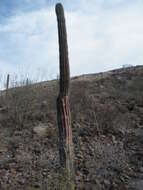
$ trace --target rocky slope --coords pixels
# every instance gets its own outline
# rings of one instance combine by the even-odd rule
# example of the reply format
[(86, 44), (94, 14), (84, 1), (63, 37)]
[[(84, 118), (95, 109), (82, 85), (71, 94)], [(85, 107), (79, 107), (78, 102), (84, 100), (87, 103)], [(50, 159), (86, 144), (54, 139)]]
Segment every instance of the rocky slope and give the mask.
[[(72, 78), (71, 83), (70, 103), (71, 103), (73, 137), (75, 158), (76, 184), (76, 189), (81, 190), (143, 190), (143, 66), (129, 68), (116, 70), (104, 73), (87, 75)], [(37, 190), (58, 189), (59, 183), (63, 183), (63, 179), (59, 181), (58, 173), (59, 169), (58, 146), (56, 112), (56, 100), (58, 89), (58, 83), (56, 80), (19, 88), (11, 89), (7, 98), (3, 94), (0, 98), (0, 190)]]

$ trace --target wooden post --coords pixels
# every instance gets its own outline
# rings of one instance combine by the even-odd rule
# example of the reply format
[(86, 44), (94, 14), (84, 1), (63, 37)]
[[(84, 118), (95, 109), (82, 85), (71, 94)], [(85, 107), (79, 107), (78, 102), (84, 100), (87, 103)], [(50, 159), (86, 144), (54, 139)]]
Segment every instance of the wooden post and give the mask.
[(29, 84), (29, 79), (27, 77), (26, 82), (26, 86), (30, 85)]
[(7, 76), (6, 89), (6, 97), (8, 97), (9, 84), (10, 77), (9, 73)]
[(61, 3), (56, 4), (56, 11), (58, 26), (59, 45), (59, 49), (60, 69), (60, 88), (59, 95), (57, 99), (57, 117), (58, 121), (59, 139), (59, 145), (60, 163), (62, 168), (65, 169), (68, 175), (68, 179), (70, 180), (71, 184), (68, 188), (68, 189), (73, 190), (74, 189), (73, 184), (74, 169), (73, 166), (73, 149), (72, 138), (71, 121), (70, 110), (69, 99), (68, 94), (69, 94), (70, 74), (69, 61), (68, 56), (68, 52), (67, 37), (65, 20), (63, 7)]

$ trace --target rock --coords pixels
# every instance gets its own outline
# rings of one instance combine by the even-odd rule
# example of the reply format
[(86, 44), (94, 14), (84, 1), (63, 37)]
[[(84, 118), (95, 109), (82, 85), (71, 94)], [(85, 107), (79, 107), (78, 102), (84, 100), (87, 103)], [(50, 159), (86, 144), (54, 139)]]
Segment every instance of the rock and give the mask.
[[(49, 165), (49, 161), (47, 160), (41, 160), (39, 163), (41, 168), (44, 168)], [(46, 169), (45, 168), (45, 170), (46, 170)]]
[(34, 183), (34, 187), (36, 188), (40, 188), (40, 183), (38, 181)]
[(82, 170), (85, 175), (88, 175), (89, 173), (88, 169), (84, 168), (82, 169), (84, 170)]
[(132, 183), (131, 188), (133, 188), (135, 190), (142, 190), (143, 186), (143, 180), (141, 179), (142, 180), (137, 179), (136, 180), (132, 180)]
[(42, 102), (41, 105), (41, 109), (46, 109), (48, 104), (46, 100)]
[(80, 151), (76, 156), (77, 158), (82, 159), (84, 158), (83, 153)]
[(0, 147), (0, 153), (4, 153), (8, 151), (7, 145), (5, 144), (1, 144)]
[(7, 113), (8, 109), (7, 107), (0, 107), (0, 113)]
[(141, 168), (139, 169), (142, 174), (143, 172), (143, 167), (139, 167)]
[(90, 136), (89, 129), (86, 127), (81, 127), (83, 128), (79, 128), (78, 133), (79, 136), (81, 137)]
[(41, 125), (37, 126), (33, 128), (33, 132), (39, 136), (40, 137), (46, 137), (47, 135), (47, 131), (49, 127), (49, 126), (44, 125)]
[(117, 144), (116, 138), (113, 134), (112, 136), (112, 140), (113, 144)]
[(110, 181), (106, 179), (104, 179), (104, 183), (106, 186), (110, 186)]
[(20, 185), (24, 185), (25, 183), (25, 179), (19, 179), (18, 182)]
[(22, 131), (15, 131), (14, 134), (14, 136), (22, 136)]
[(2, 160), (0, 160), (0, 169), (9, 169), (9, 164), (15, 161), (13, 160), (15, 159), (10, 158), (6, 158)]
[(77, 187), (79, 189), (77, 190), (82, 190), (86, 187), (85, 186), (83, 183), (79, 183)]

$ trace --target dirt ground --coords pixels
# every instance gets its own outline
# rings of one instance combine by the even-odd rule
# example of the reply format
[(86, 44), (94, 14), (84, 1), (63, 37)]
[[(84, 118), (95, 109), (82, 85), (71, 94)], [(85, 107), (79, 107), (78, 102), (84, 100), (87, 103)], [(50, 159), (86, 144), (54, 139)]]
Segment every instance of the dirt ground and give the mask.
[[(75, 166), (75, 179), (76, 189), (81, 190), (143, 190), (143, 67), (140, 66), (116, 70), (104, 73), (87, 75), (72, 78), (71, 83), (70, 98), (74, 151), (75, 156), (74, 160)], [(42, 83), (35, 85), (11, 89), (7, 98), (3, 92), (0, 98), (0, 190), (50, 190), (59, 189), (59, 176), (58, 134), (57, 130), (56, 111), (56, 99), (58, 91), (58, 82), (55, 80)]]

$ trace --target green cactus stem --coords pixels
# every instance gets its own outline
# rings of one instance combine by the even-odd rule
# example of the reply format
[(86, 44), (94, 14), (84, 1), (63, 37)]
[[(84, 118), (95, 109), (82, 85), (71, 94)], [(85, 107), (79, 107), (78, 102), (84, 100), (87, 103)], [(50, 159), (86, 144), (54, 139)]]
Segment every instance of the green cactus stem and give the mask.
[(59, 45), (59, 49), (60, 69), (60, 88), (59, 95), (57, 99), (57, 117), (58, 121), (59, 137), (59, 145), (60, 163), (63, 169), (64, 167), (68, 173), (68, 176), (73, 177), (74, 172), (73, 165), (73, 151), (72, 138), (71, 121), (69, 100), (68, 93), (69, 95), (70, 76), (70, 72), (68, 54), (67, 36), (65, 20), (64, 14), (64, 10), (62, 4), (58, 3), (56, 6), (56, 11), (58, 26)]

